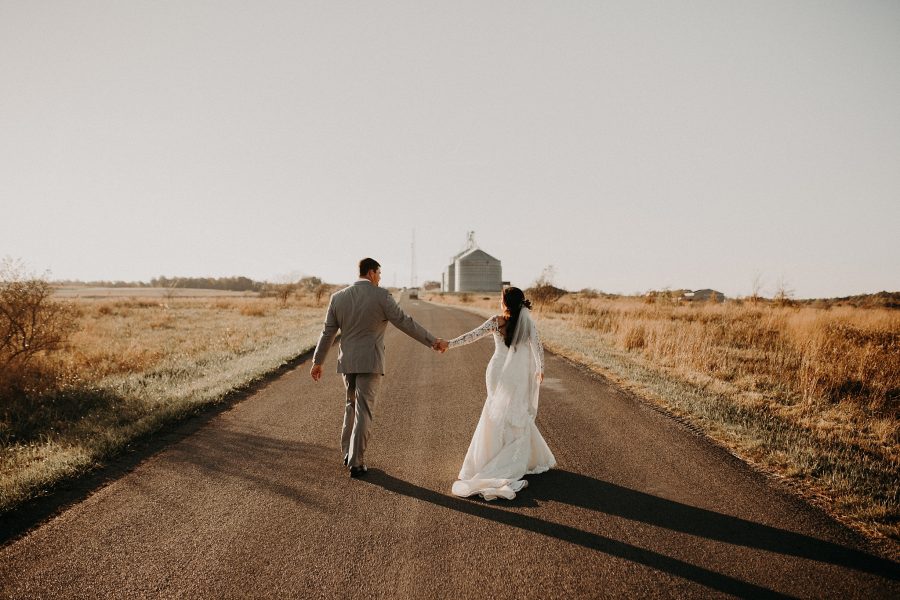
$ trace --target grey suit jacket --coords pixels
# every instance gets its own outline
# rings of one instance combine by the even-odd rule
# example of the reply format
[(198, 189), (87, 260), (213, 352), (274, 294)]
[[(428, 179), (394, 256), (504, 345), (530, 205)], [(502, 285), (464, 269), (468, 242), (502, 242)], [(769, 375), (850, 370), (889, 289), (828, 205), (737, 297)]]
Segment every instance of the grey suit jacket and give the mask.
[(435, 337), (403, 312), (388, 290), (374, 285), (369, 280), (359, 280), (354, 284), (337, 292), (331, 296), (324, 326), (313, 357), (314, 364), (319, 365), (323, 363), (339, 329), (341, 330), (340, 352), (337, 363), (337, 373), (384, 373), (384, 333), (389, 322), (411, 337), (428, 346), (434, 343)]

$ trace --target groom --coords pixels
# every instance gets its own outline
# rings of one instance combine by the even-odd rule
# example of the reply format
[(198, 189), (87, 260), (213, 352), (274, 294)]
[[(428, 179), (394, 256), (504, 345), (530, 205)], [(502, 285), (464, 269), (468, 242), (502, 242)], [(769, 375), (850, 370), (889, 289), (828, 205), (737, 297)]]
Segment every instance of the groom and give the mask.
[(371, 430), (377, 393), (384, 373), (384, 334), (388, 321), (409, 336), (437, 351), (446, 351), (447, 341), (435, 337), (404, 313), (387, 290), (379, 287), (381, 276), (380, 264), (372, 258), (364, 258), (359, 263), (359, 281), (331, 296), (324, 326), (313, 356), (313, 366), (310, 372), (314, 381), (318, 381), (322, 374), (322, 365), (339, 329), (342, 333), (336, 372), (343, 374), (346, 391), (346, 402), (341, 441), (344, 464), (350, 467), (350, 477), (359, 477), (365, 473), (364, 454)]

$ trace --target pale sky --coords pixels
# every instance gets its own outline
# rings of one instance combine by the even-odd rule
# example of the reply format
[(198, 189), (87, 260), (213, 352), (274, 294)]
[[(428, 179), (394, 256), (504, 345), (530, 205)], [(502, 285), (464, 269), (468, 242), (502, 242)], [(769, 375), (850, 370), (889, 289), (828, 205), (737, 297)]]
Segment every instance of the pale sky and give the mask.
[(503, 261), (504, 279), (526, 287), (551, 263), (561, 287), (629, 293), (661, 288), (716, 288), (730, 295), (747, 295), (757, 273), (770, 293), (780, 277), (801, 297), (836, 296), (900, 288), (900, 2), (891, 1), (497, 2), (267, 2), (0, 0), (0, 252), (54, 278), (147, 280), (157, 275), (279, 277), (288, 274), (317, 275), (330, 282), (352, 282), (359, 257), (371, 256), (383, 263), (384, 284), (409, 284), (411, 235), (415, 228), (419, 282), (436, 278), (473, 229), (480, 247)]

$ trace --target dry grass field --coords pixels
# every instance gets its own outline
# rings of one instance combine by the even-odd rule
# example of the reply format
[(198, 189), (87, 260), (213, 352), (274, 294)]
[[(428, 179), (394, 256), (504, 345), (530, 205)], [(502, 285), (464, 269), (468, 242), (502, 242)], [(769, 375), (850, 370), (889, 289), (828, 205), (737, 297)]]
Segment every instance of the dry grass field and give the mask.
[(312, 298), (294, 296), (286, 302), (273, 298), (246, 297), (242, 294), (193, 293), (178, 289), (178, 295), (130, 290), (110, 298), (67, 290), (60, 301), (69, 306), (75, 319), (75, 329), (64, 346), (44, 357), (31, 367), (36, 373), (26, 384), (27, 393), (5, 399), (0, 422), (0, 513), (13, 508), (58, 482), (89, 471), (133, 441), (207, 405), (220, 401), (231, 391), (243, 387), (314, 346), (325, 310)]
[[(701, 430), (756, 467), (782, 477), (811, 500), (848, 523), (871, 534), (900, 539), (900, 311), (878, 308), (787, 306), (751, 302), (702, 303), (648, 302), (642, 298), (605, 298), (569, 294), (537, 308), (543, 341), (551, 351), (593, 368)], [(496, 311), (497, 294), (430, 295), (423, 299), (460, 305), (486, 316)]]

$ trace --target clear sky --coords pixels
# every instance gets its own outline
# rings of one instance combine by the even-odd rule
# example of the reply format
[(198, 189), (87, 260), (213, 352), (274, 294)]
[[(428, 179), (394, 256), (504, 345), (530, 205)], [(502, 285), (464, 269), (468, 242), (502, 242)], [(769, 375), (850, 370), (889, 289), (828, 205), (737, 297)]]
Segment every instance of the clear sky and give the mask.
[(76, 1), (0, 0), (0, 255), (23, 259), (34, 272), (49, 269), (53, 278), (147, 280), (156, 275), (246, 276), (262, 280), (307, 273), (336, 283), (354, 280), (357, 259), (369, 255), (382, 261), (385, 284), (407, 285), (410, 278), (410, 241), (415, 229), (419, 281), (436, 278), (473, 229), (481, 248), (503, 261), (504, 278), (525, 287), (550, 263), (562, 287), (629, 293), (658, 288), (716, 288), (730, 295), (748, 294), (757, 273), (770, 293), (779, 277), (804, 298), (900, 289), (900, 1), (754, 1), (376, 2)]

